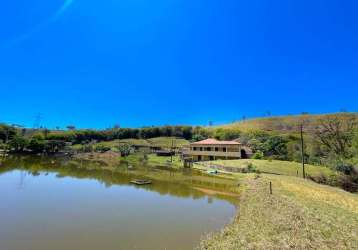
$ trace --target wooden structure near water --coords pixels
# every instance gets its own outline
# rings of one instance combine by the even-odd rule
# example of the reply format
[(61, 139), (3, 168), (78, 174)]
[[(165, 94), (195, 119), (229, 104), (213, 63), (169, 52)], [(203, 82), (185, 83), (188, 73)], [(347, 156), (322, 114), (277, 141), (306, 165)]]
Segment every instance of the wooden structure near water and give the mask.
[(152, 184), (152, 181), (150, 180), (146, 180), (136, 179), (129, 182), (136, 185), (147, 185)]

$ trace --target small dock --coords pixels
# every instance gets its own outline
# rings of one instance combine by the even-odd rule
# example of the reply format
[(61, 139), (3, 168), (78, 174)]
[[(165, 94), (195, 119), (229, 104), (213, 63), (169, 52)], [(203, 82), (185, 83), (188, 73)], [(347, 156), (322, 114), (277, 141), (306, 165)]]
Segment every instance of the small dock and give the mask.
[(136, 179), (129, 182), (136, 185), (147, 185), (152, 184), (152, 181), (150, 180), (146, 180)]

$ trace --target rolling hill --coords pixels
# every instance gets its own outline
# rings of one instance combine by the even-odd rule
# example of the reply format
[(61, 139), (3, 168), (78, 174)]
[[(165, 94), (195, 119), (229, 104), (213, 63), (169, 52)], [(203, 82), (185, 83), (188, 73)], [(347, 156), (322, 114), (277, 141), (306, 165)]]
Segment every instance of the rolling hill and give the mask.
[(316, 115), (306, 114), (302, 115), (282, 116), (268, 117), (262, 118), (250, 119), (243, 121), (237, 122), (216, 127), (226, 128), (238, 129), (242, 131), (259, 130), (281, 132), (294, 132), (299, 131), (300, 124), (304, 123), (304, 127), (306, 131), (313, 131), (319, 126), (322, 119), (333, 117), (337, 117), (342, 120), (350, 118), (355, 115), (358, 119), (358, 113), (335, 113), (333, 114), (322, 114)]

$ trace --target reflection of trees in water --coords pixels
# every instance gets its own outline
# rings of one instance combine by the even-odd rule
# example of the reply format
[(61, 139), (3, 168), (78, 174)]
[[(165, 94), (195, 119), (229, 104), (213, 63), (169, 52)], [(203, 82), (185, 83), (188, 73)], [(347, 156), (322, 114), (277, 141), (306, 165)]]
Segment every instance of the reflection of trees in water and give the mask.
[[(79, 179), (90, 179), (98, 181), (108, 188), (114, 185), (131, 185), (130, 181), (134, 179), (147, 178), (154, 180), (153, 184), (142, 186), (133, 186), (134, 188), (157, 192), (162, 195), (170, 195), (178, 197), (190, 197), (193, 199), (198, 199), (208, 196), (200, 191), (192, 188), (193, 186), (224, 191), (235, 185), (235, 181), (212, 177), (189, 169), (178, 170), (176, 169), (168, 169), (143, 166), (138, 166), (130, 168), (126, 165), (117, 166), (113, 169), (102, 169), (96, 164), (92, 164), (88, 161), (84, 166), (78, 162), (63, 158), (54, 158), (27, 156), (13, 156), (8, 158), (0, 169), (0, 174), (9, 171), (13, 169), (26, 170), (21, 172), (25, 173), (22, 182), (22, 186), (26, 172), (34, 176), (42, 174), (55, 173), (58, 178), (67, 177), (73, 177)], [(224, 197), (219, 197), (232, 201), (232, 198)], [(208, 202), (212, 203), (212, 198), (208, 198)]]
[(20, 178), (19, 182), (18, 187), (19, 190), (23, 190), (25, 186), (25, 182), (26, 172), (24, 171), (20, 171)]

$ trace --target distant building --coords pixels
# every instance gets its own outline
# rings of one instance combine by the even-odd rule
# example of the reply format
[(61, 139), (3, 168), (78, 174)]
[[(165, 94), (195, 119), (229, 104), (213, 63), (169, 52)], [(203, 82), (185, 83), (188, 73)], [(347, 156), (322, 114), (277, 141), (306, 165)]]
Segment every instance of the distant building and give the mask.
[(240, 142), (234, 141), (221, 141), (214, 139), (207, 139), (202, 141), (196, 142), (190, 144), (190, 149), (183, 152), (185, 158), (190, 159), (195, 162), (196, 161), (209, 161), (223, 159), (237, 159), (248, 158), (252, 151), (248, 152), (248, 148), (243, 146)]

